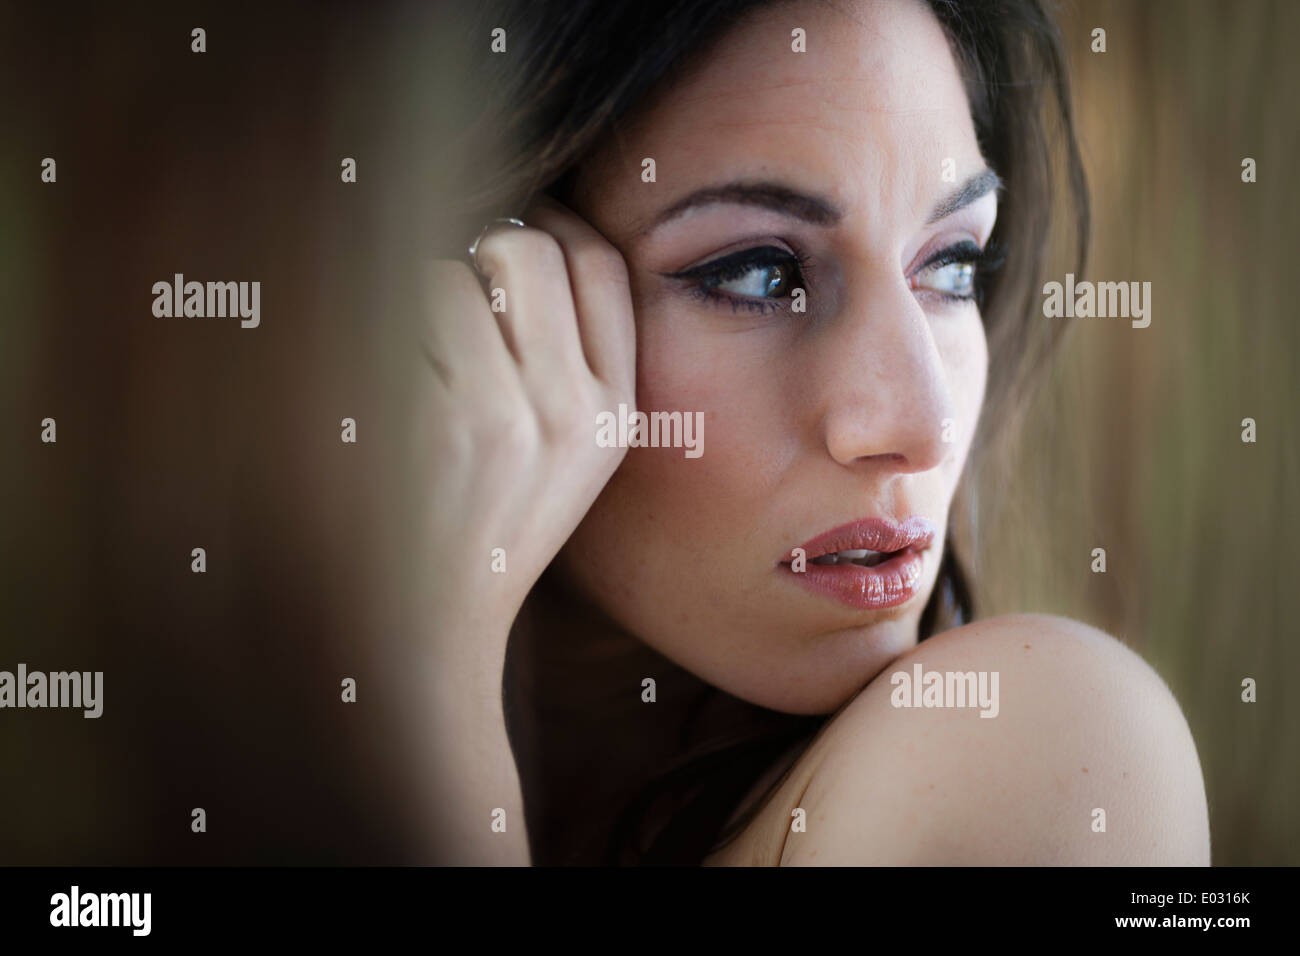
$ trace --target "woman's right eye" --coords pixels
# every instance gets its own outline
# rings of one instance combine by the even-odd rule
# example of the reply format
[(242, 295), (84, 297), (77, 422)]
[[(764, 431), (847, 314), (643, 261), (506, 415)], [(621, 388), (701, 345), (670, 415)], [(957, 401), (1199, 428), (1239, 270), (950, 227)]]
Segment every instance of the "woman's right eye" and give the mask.
[(701, 299), (729, 304), (733, 311), (743, 307), (752, 311), (769, 312), (781, 308), (777, 300), (788, 299), (795, 288), (805, 288), (803, 272), (808, 260), (784, 249), (770, 246), (746, 250), (714, 260), (681, 272), (669, 274), (669, 278), (687, 280), (693, 282), (692, 293)]

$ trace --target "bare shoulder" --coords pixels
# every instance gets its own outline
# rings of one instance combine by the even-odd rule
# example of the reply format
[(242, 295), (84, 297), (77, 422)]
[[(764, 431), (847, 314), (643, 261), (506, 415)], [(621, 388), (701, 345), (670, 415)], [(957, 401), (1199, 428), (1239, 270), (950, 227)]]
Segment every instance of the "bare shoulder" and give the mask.
[(981, 621), (933, 637), (892, 662), (839, 713), (811, 751), (800, 797), (804, 830), (798, 824), (785, 836), (780, 865), (868, 865), (943, 864), (966, 865), (1209, 865), (1208, 817), (1202, 774), (1194, 742), (1181, 709), (1163, 679), (1138, 655), (1107, 634), (1073, 620), (1043, 615), (1019, 615)]

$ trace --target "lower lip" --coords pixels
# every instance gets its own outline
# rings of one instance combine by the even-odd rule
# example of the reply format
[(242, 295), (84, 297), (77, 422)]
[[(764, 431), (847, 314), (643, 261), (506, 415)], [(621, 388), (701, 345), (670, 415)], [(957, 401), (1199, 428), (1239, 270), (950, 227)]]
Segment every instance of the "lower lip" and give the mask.
[(891, 608), (907, 603), (919, 593), (924, 563), (924, 551), (908, 549), (875, 566), (867, 567), (849, 563), (830, 565), (807, 563), (805, 572), (794, 572), (789, 564), (782, 564), (783, 572), (793, 577), (799, 584), (815, 593), (832, 598), (850, 607), (867, 610)]

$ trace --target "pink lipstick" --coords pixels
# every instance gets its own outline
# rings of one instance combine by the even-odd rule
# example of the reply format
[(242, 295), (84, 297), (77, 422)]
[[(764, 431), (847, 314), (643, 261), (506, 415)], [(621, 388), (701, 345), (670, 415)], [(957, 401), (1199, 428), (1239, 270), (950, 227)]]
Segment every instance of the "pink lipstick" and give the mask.
[(923, 517), (912, 517), (898, 523), (884, 518), (867, 518), (834, 528), (799, 546), (806, 556), (800, 563), (806, 570), (794, 571), (794, 548), (780, 562), (782, 573), (791, 575), (798, 583), (812, 591), (858, 609), (871, 610), (895, 607), (912, 599), (919, 592), (927, 550), (936, 535), (936, 528)]

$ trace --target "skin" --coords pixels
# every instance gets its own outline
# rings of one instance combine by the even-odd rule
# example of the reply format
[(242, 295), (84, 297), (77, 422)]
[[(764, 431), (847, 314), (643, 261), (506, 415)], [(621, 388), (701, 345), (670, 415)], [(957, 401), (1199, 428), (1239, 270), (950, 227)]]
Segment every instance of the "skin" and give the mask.
[[(934, 207), (985, 164), (978, 147), (963, 85), (941, 27), (921, 3), (862, 4), (843, 12), (814, 3), (764, 10), (728, 35), (694, 72), (585, 164), (572, 205), (618, 247), (627, 260), (636, 305), (638, 408), (704, 412), (704, 455), (687, 460), (680, 449), (633, 448), (561, 553), (562, 569), (618, 623), (691, 672), (743, 699), (792, 713), (827, 713), (839, 707), (892, 659), (915, 643), (918, 619), (936, 577), (943, 530), (983, 398), (988, 358), (981, 318), (974, 302), (955, 304), (909, 286), (908, 278), (930, 252), (966, 238), (984, 246), (997, 218), (994, 193), (938, 223), (925, 223)], [(795, 547), (833, 527), (871, 515), (900, 519), (923, 515), (940, 530), (925, 560), (922, 595), (902, 607), (867, 611), (841, 606), (793, 584), (777, 566)], [(738, 249), (783, 244), (813, 258), (806, 314), (760, 314), (692, 299), (688, 283), (662, 277)], [(643, 236), (637, 230), (673, 201), (702, 187), (746, 178), (776, 180), (829, 198), (846, 213), (835, 227), (814, 226), (773, 212), (729, 203), (699, 208)], [(812, 54), (789, 53), (790, 24), (802, 25), (815, 40)], [(658, 183), (640, 182), (640, 161), (656, 158)], [(956, 184), (940, 177), (945, 158), (955, 160)], [(955, 442), (942, 441), (945, 418), (955, 421)]]
[[(1207, 802), (1195, 744), (1177, 702), (1163, 681), (1142, 659), (1112, 637), (1078, 622), (1044, 614), (992, 618), (939, 634), (900, 657), (855, 697), (798, 760), (787, 778), (740, 837), (705, 861), (711, 865), (823, 866), (832, 865), (1011, 865), (1206, 866), (1211, 860)], [(982, 719), (973, 708), (894, 708), (888, 674), (911, 671), (919, 663), (925, 672), (998, 672), (1000, 709), (994, 719)], [(791, 832), (795, 808), (803, 809), (806, 830)]]
[[(510, 644), (526, 674), (563, 673), (563, 685), (537, 688), (546, 716), (526, 715), (516, 750), (546, 753), (546, 791), (530, 803), (529, 819), (561, 835), (609, 809), (614, 789), (651, 780), (680, 752), (679, 731), (695, 691), (707, 682), (754, 706), (812, 715), (839, 711), (810, 749), (780, 762), (749, 796), (753, 799), (793, 761), (790, 774), (743, 836), (708, 862), (775, 865), (870, 862), (1209, 862), (1204, 790), (1192, 740), (1175, 700), (1147, 665), (1112, 639), (1076, 623), (1044, 616), (990, 620), (916, 644), (918, 620), (935, 581), (948, 514), (983, 401), (989, 356), (978, 308), (927, 288), (949, 274), (917, 273), (932, 252), (963, 240), (985, 245), (997, 216), (995, 192), (933, 222), (934, 210), (984, 168), (961, 78), (941, 27), (921, 2), (788, 4), (762, 9), (733, 28), (677, 83), (661, 91), (582, 165), (567, 206), (542, 198), (522, 214), (530, 228), (491, 230), (479, 246), (485, 287), (506, 289), (507, 312), (491, 312), (476, 277), (461, 264), (439, 263), (429, 351), (436, 379), (420, 439), (433, 449), (432, 554), (452, 554), (432, 578), (437, 670), (460, 675), (441, 690), (460, 729), (447, 758), (463, 768), (458, 791), (439, 800), (477, 822), (483, 799), (522, 817), (506, 761), (458, 760), (454, 754), (500, 752), (505, 740), (498, 710), (465, 722), (465, 711), (498, 697), (507, 637), (527, 594), (552, 559), (559, 595), (534, 593)], [(893, 609), (857, 610), (802, 589), (778, 566), (797, 545), (832, 527), (867, 516), (920, 516), (937, 528), (916, 597)], [(689, 281), (665, 277), (732, 252), (774, 246), (808, 256), (807, 313), (700, 300)], [(887, 674), (917, 659), (931, 668), (1001, 670), (1003, 709), (997, 720), (982, 720), (970, 711), (891, 708)], [(647, 410), (704, 412), (704, 456), (691, 460), (678, 448), (601, 449), (594, 443), (594, 416), (623, 402)], [(661, 211), (695, 190), (738, 180), (771, 180), (826, 199), (844, 213), (837, 223), (819, 226), (754, 206), (716, 202), (651, 229)], [(474, 862), (527, 862), (518, 828), (485, 858), (464, 842), (450, 856)], [(1111, 838), (1094, 840), (1086, 812), (1100, 805), (1119, 818)], [(509, 555), (509, 574), (489, 574), (487, 561), (459, 559), (499, 547)], [(808, 810), (809, 832), (788, 841), (793, 808)], [(660, 682), (651, 720), (639, 684), (649, 674)], [(810, 53), (789, 52), (791, 26), (807, 30)], [(641, 182), (642, 158), (656, 159), (657, 182)], [(729, 284), (739, 301), (762, 284)], [(951, 158), (956, 182), (940, 175)]]

